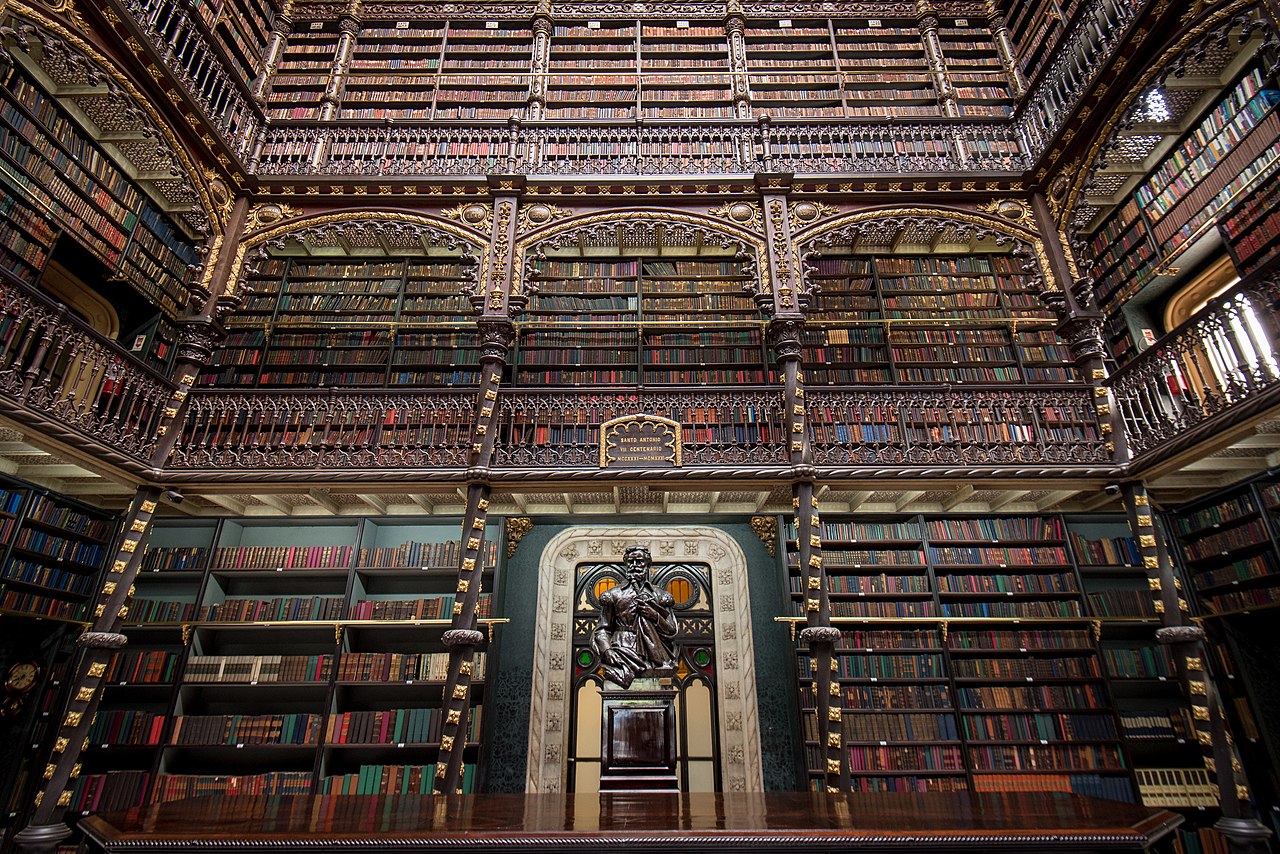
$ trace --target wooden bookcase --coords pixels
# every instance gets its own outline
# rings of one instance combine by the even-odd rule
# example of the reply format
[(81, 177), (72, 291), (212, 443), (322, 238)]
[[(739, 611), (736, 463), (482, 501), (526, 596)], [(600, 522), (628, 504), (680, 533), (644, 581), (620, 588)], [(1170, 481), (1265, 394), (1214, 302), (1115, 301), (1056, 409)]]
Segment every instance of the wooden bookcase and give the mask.
[(1270, 265), (1280, 254), (1280, 182), (1272, 181), (1261, 184), (1245, 196), (1217, 225), (1242, 277), (1247, 276)]
[(0, 175), (7, 191), (0, 205), (0, 266), (28, 285), (36, 283), (59, 236), (72, 239), (104, 264), (108, 272), (119, 277), (170, 317), (185, 306), (188, 266), (198, 259), (194, 245), (152, 204), (130, 179), (60, 106), (21, 71), (13, 67), (0, 85)]
[(339, 40), (338, 22), (334, 20), (313, 20), (299, 19), (294, 21), (293, 28), (287, 39), (284, 52), (276, 72), (272, 77), (267, 99), (267, 116), (276, 120), (320, 119), (321, 99), (328, 85)]
[(646, 258), (593, 260), (550, 259), (542, 263), (528, 310), (516, 319), (520, 329), (513, 366), (517, 386), (615, 385), (758, 385), (772, 380), (774, 371), (766, 363), (762, 318), (753, 301), (741, 290), (746, 277), (739, 262), (729, 259), (688, 259)]
[(1112, 343), (1120, 360), (1133, 355), (1133, 343), (1119, 313), (1126, 301), (1157, 276), (1166, 274), (1167, 266), (1218, 223), (1229, 244), (1240, 240), (1236, 260), (1244, 273), (1271, 257), (1269, 223), (1276, 198), (1268, 189), (1280, 164), (1280, 99), (1260, 68), (1255, 66), (1246, 72), (1200, 117), (1121, 203), (1100, 224), (1088, 242), (1094, 258), (1095, 298), (1113, 319)]
[(436, 21), (426, 22), (402, 20), (365, 20), (354, 47), (344, 90), (340, 119), (426, 120), (432, 117), (445, 34), (445, 23)]
[(639, 29), (637, 21), (558, 22), (552, 33), (548, 68), (546, 118), (627, 119), (636, 117), (639, 104)]
[(722, 27), (689, 24), (685, 22), (659, 23), (640, 24), (640, 115), (645, 118), (668, 119), (725, 119), (734, 117), (730, 60), (727, 36)]
[[(430, 791), (439, 744), (439, 709), (449, 656), (440, 636), (449, 626), (457, 580), (458, 523), (392, 518), (323, 520), (293, 525), (242, 520), (197, 520), (158, 525), (148, 544), (129, 623), (123, 626), (131, 644), (108, 664), (107, 688), (84, 756), (85, 772), (75, 785), (72, 808), (86, 811), (208, 794), (381, 793)], [(483, 718), (485, 653), (477, 656), (473, 714), (469, 722), (464, 789), (475, 790)], [(491, 541), (485, 557), (484, 588), (493, 589), (498, 545)], [(489, 617), (489, 596), (482, 593), (480, 617)]]
[(929, 68), (919, 27), (914, 19), (876, 19), (872, 20), (838, 20), (832, 22), (833, 40), (840, 72), (840, 79), (847, 116), (854, 118), (890, 116), (913, 117), (941, 116), (936, 88)]
[[(844, 713), (844, 744), (849, 750), (853, 791), (1063, 791), (1129, 801), (1137, 799), (1130, 768), (1130, 740), (1142, 735), (1140, 715), (1113, 698), (1106, 662), (1118, 657), (1108, 651), (1106, 632), (1126, 622), (1092, 612), (1085, 573), (1099, 569), (1072, 553), (1086, 547), (1089, 561), (1122, 545), (1093, 543), (1088, 537), (1112, 533), (1125, 523), (1117, 518), (866, 516), (824, 520), (823, 557), (828, 577), (833, 621), (843, 632), (836, 663)], [(815, 743), (810, 659), (804, 647), (798, 649), (801, 703), (813, 784), (818, 784), (826, 764)], [(789, 539), (789, 576), (796, 615), (802, 613), (804, 597), (793, 541)], [(1105, 629), (1100, 639), (1091, 626), (1100, 615)], [(1166, 693), (1168, 709), (1177, 700)]]
[(0, 573), (0, 610), (14, 615), (81, 620), (91, 617), (90, 606), (95, 597), (116, 531), (118, 517), (36, 487), (16, 481), (0, 481), (0, 541), (5, 548), (3, 569)]
[(528, 100), (532, 54), (532, 31), (526, 26), (510, 21), (454, 21), (448, 23), (437, 86), (434, 119), (502, 119), (522, 114)]
[(918, 383), (1003, 384), (1079, 382), (1067, 349), (1054, 332), (1051, 314), (1032, 293), (1030, 277), (1011, 256), (993, 255), (931, 256), (831, 255), (816, 258), (809, 279), (818, 292), (808, 313), (804, 355), (810, 384)]
[(939, 30), (939, 38), (949, 81), (953, 85), (962, 116), (1008, 117), (1013, 111), (1013, 98), (1010, 91), (1008, 74), (1001, 62), (993, 34), (987, 26), (980, 21), (963, 20), (946, 22)]
[(228, 70), (241, 81), (252, 81), (262, 70), (262, 56), (277, 9), (273, 2), (258, 0), (223, 0), (219, 2), (198, 0), (194, 5), (200, 20), (204, 23), (212, 37), (212, 43), (219, 48), (229, 63)]
[(475, 384), (479, 370), (478, 342), (469, 302), (461, 295), (468, 276), (455, 258), (412, 257), (362, 260), (270, 259), (247, 281), (253, 293), (228, 324), (229, 336), (210, 367), (198, 380), (199, 385), (278, 387), (355, 386), (438, 386)]

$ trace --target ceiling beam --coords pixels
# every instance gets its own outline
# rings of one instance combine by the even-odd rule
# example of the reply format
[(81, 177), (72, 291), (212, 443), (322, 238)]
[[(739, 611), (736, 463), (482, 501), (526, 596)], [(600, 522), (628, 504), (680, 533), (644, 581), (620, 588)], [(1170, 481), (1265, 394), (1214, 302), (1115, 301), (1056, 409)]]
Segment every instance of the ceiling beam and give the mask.
[(69, 463), (54, 463), (47, 465), (20, 465), (18, 473), (20, 477), (80, 477), (93, 476), (93, 473), (75, 464)]
[(973, 495), (976, 489), (970, 484), (964, 484), (954, 490), (952, 494), (945, 499), (942, 504), (943, 511), (951, 511), (961, 504), (969, 500)]
[(209, 494), (201, 496), (210, 502), (241, 516), (245, 515), (248, 505), (241, 501), (230, 496), (217, 494)]
[(926, 493), (922, 489), (915, 491), (904, 491), (899, 493), (899, 497), (895, 502), (895, 511), (901, 511)]
[(851, 493), (847, 503), (849, 511), (854, 511), (861, 507), (874, 493), (872, 490), (865, 490)]
[(256, 494), (255, 497), (264, 504), (275, 509), (285, 515), (292, 515), (295, 509), (293, 505), (286, 501), (281, 496), (274, 494)]
[(989, 512), (995, 512), (1011, 504), (1021, 500), (1031, 493), (1029, 490), (1006, 490), (1003, 495), (988, 503), (988, 508)]
[(433, 513), (435, 508), (434, 502), (426, 495), (418, 493), (410, 493), (409, 497), (412, 502), (425, 512), (429, 514)]
[(1051, 491), (1035, 503), (1035, 507), (1038, 512), (1043, 512), (1078, 494), (1084, 490), (1078, 489), (1069, 489), (1065, 490), (1055, 490)]
[(384, 498), (378, 495), (363, 493), (357, 493), (356, 496), (362, 502), (371, 507), (380, 515), (385, 515), (387, 511), (387, 504)]
[(329, 513), (337, 516), (340, 506), (330, 495), (327, 491), (313, 488), (308, 490), (307, 495), (313, 502), (324, 509)]
[(575, 512), (574, 502), (571, 493), (566, 492), (562, 494), (562, 498), (565, 504), (567, 511), (571, 514)]

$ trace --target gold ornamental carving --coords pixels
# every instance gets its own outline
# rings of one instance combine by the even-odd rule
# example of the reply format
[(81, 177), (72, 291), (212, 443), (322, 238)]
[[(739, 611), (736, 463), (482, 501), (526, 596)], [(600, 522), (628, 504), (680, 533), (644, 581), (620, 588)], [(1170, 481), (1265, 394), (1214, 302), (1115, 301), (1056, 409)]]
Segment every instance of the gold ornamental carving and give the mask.
[(838, 209), (819, 201), (797, 201), (790, 204), (790, 213), (793, 220), (804, 225), (815, 223), (820, 220), (838, 214)]
[(570, 216), (570, 212), (560, 208), (556, 205), (544, 202), (537, 202), (526, 206), (521, 209), (517, 219), (517, 233), (526, 233), (547, 224)]
[(740, 201), (730, 201), (710, 209), (709, 213), (713, 215), (758, 232), (761, 228), (762, 222), (762, 216), (759, 206), (753, 203)]
[(282, 221), (298, 217), (303, 211), (284, 203), (257, 203), (251, 207), (248, 212), (245, 225), (246, 231), (253, 231), (263, 227), (273, 225)]
[(611, 419), (600, 426), (599, 468), (631, 468), (682, 467), (682, 428), (679, 422), (651, 414), (635, 414)]
[(507, 520), (506, 525), (506, 555), (508, 559), (513, 558), (521, 541), (534, 527), (533, 521), (527, 517), (514, 517)]
[(778, 528), (776, 516), (762, 516), (751, 516), (750, 525), (752, 530), (760, 540), (770, 556), (776, 556)]
[(490, 206), (474, 203), (460, 203), (454, 207), (443, 210), (441, 214), (445, 216), (481, 231), (488, 231), (492, 218), (492, 212)]
[(977, 210), (986, 214), (1020, 224), (1028, 224), (1031, 219), (1031, 213), (1029, 208), (1022, 200), (1010, 199), (994, 199), (978, 205)]

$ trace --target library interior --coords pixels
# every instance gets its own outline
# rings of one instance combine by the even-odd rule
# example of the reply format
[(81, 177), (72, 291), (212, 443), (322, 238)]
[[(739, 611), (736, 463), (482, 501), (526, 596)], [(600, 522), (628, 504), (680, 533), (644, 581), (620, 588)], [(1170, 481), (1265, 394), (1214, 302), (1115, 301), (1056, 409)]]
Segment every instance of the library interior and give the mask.
[(0, 848), (26, 852), (360, 849), (709, 850), (1149, 850), (1185, 854), (1276, 851), (1280, 816), (1280, 579), (1280, 0), (0, 0)]

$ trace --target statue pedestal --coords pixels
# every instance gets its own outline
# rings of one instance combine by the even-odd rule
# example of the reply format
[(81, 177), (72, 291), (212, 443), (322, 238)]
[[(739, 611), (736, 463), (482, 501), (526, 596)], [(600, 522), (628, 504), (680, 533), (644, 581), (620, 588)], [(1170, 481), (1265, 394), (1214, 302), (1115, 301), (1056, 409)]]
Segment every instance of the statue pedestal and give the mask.
[(676, 689), (663, 686), (656, 677), (637, 678), (628, 690), (606, 681), (602, 696), (602, 763), (599, 787), (601, 791), (679, 791), (676, 771), (676, 728), (674, 702)]

